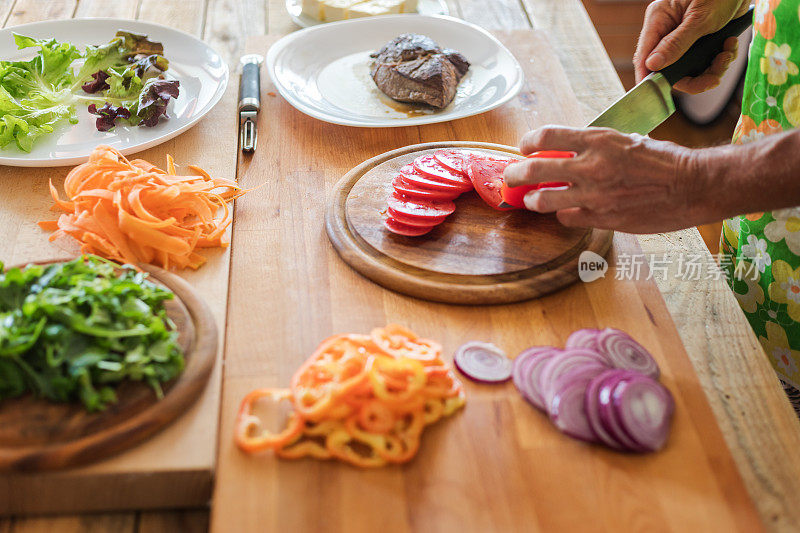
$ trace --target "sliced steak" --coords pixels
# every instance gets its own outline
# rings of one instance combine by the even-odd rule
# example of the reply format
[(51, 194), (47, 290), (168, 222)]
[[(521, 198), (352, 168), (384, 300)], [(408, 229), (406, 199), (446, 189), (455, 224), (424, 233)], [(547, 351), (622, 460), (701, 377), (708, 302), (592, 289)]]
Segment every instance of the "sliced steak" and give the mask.
[(442, 49), (431, 39), (425, 36), (416, 34), (403, 34), (389, 42), (378, 52), (372, 54), (371, 75), (379, 89), (388, 96), (401, 102), (424, 103), (437, 108), (444, 108), (454, 99), (458, 84), (468, 70), (470, 65), (466, 58), (455, 50)]

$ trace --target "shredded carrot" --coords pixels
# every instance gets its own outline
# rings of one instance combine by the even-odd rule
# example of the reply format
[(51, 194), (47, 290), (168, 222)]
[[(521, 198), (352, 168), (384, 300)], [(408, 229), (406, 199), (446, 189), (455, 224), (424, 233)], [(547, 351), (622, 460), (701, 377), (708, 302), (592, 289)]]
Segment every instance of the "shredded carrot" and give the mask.
[(187, 167), (195, 175), (178, 175), (173, 158), (167, 155), (167, 171), (163, 170), (148, 162), (140, 159), (129, 161), (113, 148), (101, 145), (92, 152), (89, 161), (72, 169), (65, 179), (64, 188), (66, 199), (62, 200), (56, 187), (50, 182), (50, 190), (54, 203), (52, 210), (65, 212), (55, 221), (43, 221), (38, 224), (44, 231), (52, 231), (51, 241), (62, 235), (68, 235), (80, 242), (82, 252), (95, 254), (123, 263), (151, 263), (166, 268), (199, 268), (206, 259), (195, 251), (199, 248), (227, 246), (225, 231), (231, 223), (231, 214), (226, 203), (245, 193), (233, 181), (212, 177), (204, 170), (195, 166)]

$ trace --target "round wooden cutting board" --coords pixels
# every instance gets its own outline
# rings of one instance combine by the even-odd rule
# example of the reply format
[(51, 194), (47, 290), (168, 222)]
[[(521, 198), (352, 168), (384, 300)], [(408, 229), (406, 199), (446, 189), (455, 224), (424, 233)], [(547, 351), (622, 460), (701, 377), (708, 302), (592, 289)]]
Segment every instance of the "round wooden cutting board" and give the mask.
[(515, 148), (496, 144), (471, 142), (440, 142), (415, 145), (388, 152), (368, 160), (352, 170), (337, 183), (329, 199), (326, 216), (326, 227), (329, 238), (343, 260), (364, 276), (385, 287), (414, 297), (448, 303), (471, 304), (496, 304), (528, 300), (557, 290), (578, 280), (578, 257), (586, 249), (603, 256), (610, 248), (613, 231), (565, 227), (552, 215), (535, 214), (524, 210), (500, 211), (490, 208), (472, 191), (456, 199), (456, 211), (432, 231), (421, 237), (406, 237), (393, 234), (383, 227), (387, 197), (392, 191), (392, 181), (401, 167), (418, 157), (443, 148), (467, 148), (505, 155), (520, 155)]
[(211, 374), (215, 361), (218, 343), (216, 326), (211, 311), (186, 281), (175, 275), (156, 267), (142, 265), (152, 275), (150, 279), (172, 290), (176, 298), (165, 303), (170, 318), (174, 321), (179, 332), (179, 343), (184, 350), (186, 366), (181, 375), (172, 382), (163, 385), (164, 397), (159, 401), (150, 387), (142, 382), (124, 382), (116, 388), (118, 400), (104, 411), (96, 413), (88, 413), (80, 403), (55, 403), (35, 398), (29, 394), (19, 398), (0, 401), (0, 471), (41, 471), (75, 466), (96, 461), (134, 446), (162, 429), (187, 410), (201, 394)]

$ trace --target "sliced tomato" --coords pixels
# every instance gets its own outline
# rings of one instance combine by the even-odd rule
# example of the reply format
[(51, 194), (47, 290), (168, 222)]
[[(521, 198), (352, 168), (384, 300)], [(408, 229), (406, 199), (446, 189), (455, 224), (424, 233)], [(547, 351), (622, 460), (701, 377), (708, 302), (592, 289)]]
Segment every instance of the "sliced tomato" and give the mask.
[(407, 165), (399, 169), (404, 181), (417, 187), (430, 190), (442, 191), (459, 194), (470, 190), (472, 186), (468, 188), (446, 183), (442, 181), (431, 179), (417, 171), (412, 165)]
[(418, 171), (430, 179), (437, 180), (450, 184), (456, 185), (466, 189), (471, 189), (472, 185), (469, 179), (465, 175), (460, 172), (455, 172), (444, 166), (432, 155), (425, 155), (414, 160), (413, 165)]
[[(563, 182), (546, 182), (544, 183), (514, 187), (507, 187), (504, 183), (501, 192), (502, 200), (509, 205), (519, 208), (525, 208), (524, 202), (524, 198), (527, 193), (534, 190), (569, 186), (569, 183)], [(542, 151), (528, 155), (527, 158), (570, 158), (576, 156), (575, 152), (553, 151)]]
[(398, 211), (391, 207), (389, 207), (387, 211), (389, 216), (398, 222), (404, 224), (417, 227), (427, 227), (441, 224), (445, 219), (447, 215), (441, 215), (437, 217), (421, 217), (409, 216), (402, 212)]
[(424, 235), (430, 232), (436, 225), (428, 226), (413, 226), (401, 223), (390, 217), (384, 218), (384, 226), (391, 232), (399, 235), (413, 237)]
[(466, 177), (466, 168), (467, 160), (470, 156), (470, 153), (462, 150), (453, 150), (443, 149), (437, 151), (433, 154), (434, 158), (442, 165), (450, 170), (461, 174)]
[(504, 169), (511, 163), (511, 160), (496, 159), (492, 158), (472, 157), (467, 166), (467, 173), (476, 191), (479, 195), (490, 207), (501, 210), (506, 210), (511, 208), (501, 208), (500, 205), (503, 200), (502, 193), (502, 189), (504, 185), (503, 176)]
[(459, 191), (452, 192), (440, 191), (428, 189), (423, 189), (405, 181), (402, 175), (399, 175), (394, 178), (392, 185), (397, 193), (413, 198), (425, 200), (452, 200), (458, 197), (460, 193)]
[(395, 194), (388, 196), (387, 203), (390, 209), (405, 216), (421, 219), (437, 219), (440, 217), (449, 215), (455, 211), (455, 205), (453, 201), (417, 200)]

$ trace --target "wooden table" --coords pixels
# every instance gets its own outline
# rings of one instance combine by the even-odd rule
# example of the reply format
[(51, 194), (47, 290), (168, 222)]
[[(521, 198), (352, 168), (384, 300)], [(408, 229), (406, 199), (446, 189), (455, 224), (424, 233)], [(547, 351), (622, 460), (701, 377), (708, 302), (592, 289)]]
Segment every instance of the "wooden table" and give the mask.
[[(800, 438), (800, 425), (791, 410), (764, 355), (731, 294), (722, 281), (687, 281), (674, 275), (678, 254), (708, 254), (696, 229), (638, 238), (644, 253), (673, 258), (671, 274), (656, 280), (705, 390), (720, 427), (749, 492), (768, 530), (793, 531), (800, 525), (800, 506), (796, 505), (800, 487), (800, 454), (796, 454)], [(218, 49), (233, 64), (242, 51), (247, 37), (269, 33), (282, 34), (294, 29), (284, 13), (283, 0), (0, 0), (0, 17), (6, 26), (39, 20), (92, 16), (123, 17), (160, 22), (202, 37)], [(533, 27), (545, 30), (553, 44), (587, 121), (622, 93), (622, 87), (579, 0), (494, 0), (485, 3), (472, 0), (448, 0), (451, 13), (490, 29), (521, 29)], [(61, 517), (0, 519), (0, 533), (38, 531), (203, 531), (208, 525), (207, 510), (124, 513)], [(223, 408), (223, 427), (229, 427), (232, 409)], [(13, 242), (0, 245), (0, 257), (10, 251)], [(235, 252), (231, 268), (237, 269)]]

